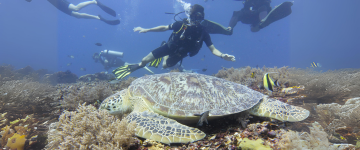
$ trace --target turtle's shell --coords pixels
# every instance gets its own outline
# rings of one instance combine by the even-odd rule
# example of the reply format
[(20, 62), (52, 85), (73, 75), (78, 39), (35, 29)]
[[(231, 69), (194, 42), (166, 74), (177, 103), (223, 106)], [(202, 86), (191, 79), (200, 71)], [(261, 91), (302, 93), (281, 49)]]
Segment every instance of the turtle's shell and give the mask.
[(172, 72), (168, 73), (146, 76), (139, 78), (132, 82), (128, 89), (132, 96), (141, 96), (152, 109), (168, 115), (181, 116), (193, 116), (196, 114), (200, 114), (206, 111), (210, 111), (209, 116), (219, 116), (237, 113), (250, 109), (262, 99), (264, 95), (261, 93), (253, 90), (243, 85), (232, 82), (212, 76), (202, 75), (203, 74), (190, 73)]

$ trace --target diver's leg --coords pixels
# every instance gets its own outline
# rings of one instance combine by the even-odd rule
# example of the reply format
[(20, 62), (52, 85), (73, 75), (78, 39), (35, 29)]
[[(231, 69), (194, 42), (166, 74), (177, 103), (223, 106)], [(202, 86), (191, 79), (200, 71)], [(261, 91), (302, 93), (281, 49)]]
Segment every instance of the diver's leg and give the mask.
[(84, 13), (80, 13), (76, 12), (73, 11), (71, 15), (77, 18), (90, 19), (96, 19), (100, 20), (100, 17), (98, 16), (88, 14)]
[[(257, 14), (255, 15), (258, 16), (258, 21), (256, 18), (257, 22), (256, 20), (257, 23), (253, 23), (251, 26), (251, 31), (254, 32), (258, 32), (260, 30), (260, 26), (259, 26), (261, 22), (268, 14), (269, 11), (270, 13), (271, 8), (272, 7), (264, 5), (260, 7), (259, 6), (258, 10), (254, 11), (253, 13)], [(268, 8), (270, 7), (270, 11)]]
[(91, 4), (96, 4), (98, 3), (94, 0), (92, 1), (87, 1), (80, 3), (77, 5), (71, 4), (69, 5), (69, 9), (73, 11), (78, 11), (84, 7), (85, 7)]
[(143, 67), (147, 65), (146, 64), (156, 59), (151, 51), (147, 56), (145, 56), (139, 64), (139, 66)]
[(258, 10), (259, 15), (259, 19), (260, 21), (265, 18), (265, 17), (269, 14), (267, 13), (271, 11), (268, 11), (267, 6), (261, 6)]
[(141, 60), (143, 61), (138, 65), (143, 66), (147, 65), (146, 64), (155, 60), (155, 59), (164, 57), (168, 55), (172, 52), (168, 45), (167, 44), (163, 44), (163, 45), (157, 48), (151, 52)]
[(238, 21), (240, 21), (241, 18), (243, 14), (242, 10), (238, 11), (234, 11), (231, 20), (230, 18), (229, 27), (232, 31), (233, 29), (236, 25)]
[(186, 54), (184, 55), (172, 55), (171, 58), (168, 54), (167, 57), (168, 58), (164, 59), (165, 64), (164, 62), (163, 66), (163, 69), (165, 69), (169, 67), (173, 67), (174, 66), (184, 58), (187, 56)]
[(163, 68), (164, 69), (168, 68), (168, 66), (166, 64), (167, 61), (169, 57), (169, 55), (163, 57), (164, 61), (163, 59), (163, 66), (162, 64)]

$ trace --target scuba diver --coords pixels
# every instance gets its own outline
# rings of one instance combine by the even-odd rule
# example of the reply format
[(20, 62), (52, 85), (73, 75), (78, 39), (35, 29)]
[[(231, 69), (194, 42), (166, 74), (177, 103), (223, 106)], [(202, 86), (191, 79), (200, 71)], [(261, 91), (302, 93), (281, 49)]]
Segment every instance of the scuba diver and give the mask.
[(122, 60), (118, 58), (120, 57), (121, 59), (123, 56), (123, 52), (121, 52), (110, 50), (104, 50), (99, 53), (94, 53), (92, 58), (97, 62), (100, 61), (100, 62), (104, 67), (107, 70), (112, 67), (115, 67), (122, 66), (126, 63)]
[[(123, 61), (124, 60), (118, 59), (123, 57), (123, 52), (121, 52), (110, 50), (104, 50), (99, 53), (94, 53), (92, 58), (96, 61), (94, 62), (100, 62), (104, 67), (106, 71), (112, 67), (117, 67), (131, 64)], [(152, 74), (154, 74), (151, 70), (146, 67), (143, 69), (145, 69)]]
[[(78, 4), (79, 5), (75, 5), (71, 3), (66, 0), (47, 0), (58, 9), (63, 12), (69, 15), (77, 18), (92, 19), (97, 19), (102, 21), (110, 25), (116, 25), (120, 23), (120, 20), (116, 19), (117, 20), (108, 20), (99, 15), (98, 16), (92, 15), (85, 13), (79, 13), (78, 11), (87, 6), (91, 4), (95, 4), (101, 8), (102, 10), (111, 15), (115, 17), (116, 17), (116, 12), (112, 9), (106, 6), (97, 0), (86, 1)], [(27, 2), (31, 2), (33, 0), (26, 0)]]
[(218, 49), (216, 49), (211, 40), (210, 36), (200, 23), (204, 20), (204, 8), (200, 5), (196, 4), (191, 7), (189, 14), (189, 19), (185, 19), (182, 21), (177, 21), (169, 25), (165, 25), (152, 28), (146, 29), (139, 27), (134, 28), (134, 32), (139, 31), (139, 33), (154, 32), (158, 32), (170, 30), (173, 30), (172, 34), (171, 34), (167, 43), (157, 48), (144, 57), (139, 64), (130, 65), (126, 65), (118, 68), (113, 71), (117, 79), (121, 79), (127, 76), (131, 73), (140, 68), (145, 67), (147, 63), (153, 64), (155, 62), (152, 66), (157, 67), (164, 58), (162, 66), (164, 69), (175, 65), (179, 62), (182, 62), (182, 59), (188, 56), (192, 57), (196, 55), (199, 51), (202, 46), (203, 42), (205, 42), (207, 46), (214, 55), (228, 61), (235, 61), (235, 57), (233, 55), (225, 54), (221, 53)]
[(284, 2), (272, 9), (270, 5), (271, 0), (234, 0), (237, 1), (243, 1), (244, 7), (238, 11), (234, 11), (229, 23), (229, 27), (225, 27), (215, 22), (210, 21), (206, 20), (201, 24), (206, 27), (209, 34), (217, 34), (232, 35), (234, 27), (236, 26), (237, 22), (241, 21), (242, 23), (247, 24), (251, 24), (251, 32), (257, 32), (267, 26), (274, 22), (283, 18), (291, 14), (292, 12), (291, 7), (293, 4), (293, 2)]
[(232, 31), (235, 26), (240, 21), (245, 24), (251, 24), (251, 31), (253, 32), (257, 32), (267, 26), (274, 22), (283, 18), (291, 14), (292, 12), (291, 7), (293, 4), (293, 2), (284, 2), (272, 9), (270, 5), (271, 1), (272, 0), (236, 0), (239, 1), (243, 1), (244, 6), (241, 10), (237, 11), (234, 11), (231, 20), (230, 20), (228, 29)]

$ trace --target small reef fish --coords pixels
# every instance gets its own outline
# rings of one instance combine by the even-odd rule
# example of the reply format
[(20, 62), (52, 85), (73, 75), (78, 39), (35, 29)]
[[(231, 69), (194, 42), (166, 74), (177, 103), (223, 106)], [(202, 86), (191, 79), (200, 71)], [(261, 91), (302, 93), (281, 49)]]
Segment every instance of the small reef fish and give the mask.
[(255, 72), (252, 72), (250, 77), (253, 78), (255, 77)]
[(268, 73), (266, 73), (263, 78), (263, 80), (264, 88), (268, 90), (269, 92), (273, 92), (274, 88), (274, 86), (278, 86), (276, 87), (280, 86), (279, 82), (276, 80), (274, 81), (270, 78)]
[(312, 62), (311, 65), (312, 68), (322, 67), (323, 66), (319, 63)]
[(205, 68), (201, 70), (204, 72), (208, 70)]
[(103, 46), (102, 45), (101, 43), (95, 43), (95, 45), (99, 46)]
[(107, 83), (112, 84), (116, 84), (121, 82), (121, 80), (116, 80), (116, 78), (113, 78), (107, 81), (109, 82)]
[(68, 63), (67, 66), (73, 65), (72, 64), (72, 63)]
[(72, 55), (67, 55), (67, 57), (74, 59), (74, 56)]
[(80, 68), (81, 71), (86, 71), (86, 68)]

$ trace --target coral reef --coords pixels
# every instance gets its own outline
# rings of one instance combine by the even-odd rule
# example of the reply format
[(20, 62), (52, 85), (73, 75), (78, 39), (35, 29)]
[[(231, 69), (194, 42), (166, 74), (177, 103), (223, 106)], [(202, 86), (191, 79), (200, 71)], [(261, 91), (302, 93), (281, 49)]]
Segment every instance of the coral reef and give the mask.
[[(279, 82), (284, 83), (289, 74), (288, 72), (289, 68), (288, 67), (284, 67), (278, 68), (277, 67), (271, 68), (266, 68), (265, 65), (262, 69), (258, 68), (252, 68), (248, 66), (247, 67), (239, 68), (238, 69), (230, 68), (229, 69), (223, 68), (224, 69), (218, 71), (218, 73), (214, 76), (221, 78), (234, 82), (245, 85), (249, 87), (259, 86), (260, 83), (262, 86), (262, 80), (265, 73), (270, 73), (271, 71), (271, 77), (278, 80)], [(251, 77), (251, 75), (253, 72), (255, 76)]]
[(279, 141), (279, 147), (283, 149), (289, 149), (300, 150), (306, 149), (327, 150), (341, 150), (346, 148), (350, 149), (355, 147), (354, 146), (345, 144), (346, 145), (336, 145), (329, 142), (327, 133), (324, 130), (318, 122), (314, 122), (316, 123), (312, 123), (312, 127), (308, 127), (310, 128), (310, 134), (306, 132), (299, 132), (289, 131), (282, 135), (282, 140)]
[(79, 103), (83, 103), (85, 102), (89, 104), (100, 103), (107, 97), (113, 94), (113, 92), (108, 83), (104, 81), (100, 81), (98, 82), (81, 82), (73, 84), (61, 84), (57, 85), (59, 92), (62, 96), (62, 100), (60, 101), (62, 109), (63, 108), (72, 110), (76, 108), (78, 108), (77, 107)]
[[(337, 145), (331, 143), (350, 143), (360, 147), (360, 115), (360, 98), (348, 99), (360, 96), (360, 70), (353, 69), (319, 72), (309, 69), (298, 69), (285, 67), (277, 68), (250, 68), (252, 67), (222, 69), (215, 76), (246, 85), (255, 90), (266, 93), (262, 83), (264, 73), (271, 72), (270, 77), (281, 82), (282, 86), (275, 89), (271, 96), (281, 101), (306, 108), (311, 111), (309, 118), (301, 122), (291, 123), (283, 123), (274, 121), (268, 122), (261, 122), (270, 119), (242, 114), (225, 117), (198, 128), (208, 134), (205, 139), (193, 143), (177, 145), (165, 145), (150, 140), (140, 139), (133, 137), (133, 126), (96, 109), (99, 103), (113, 92), (127, 88), (135, 78), (131, 77), (120, 82), (108, 83), (111, 74), (99, 73), (82, 76), (79, 79), (70, 72), (60, 72), (45, 75), (48, 70), (35, 70), (29, 66), (16, 70), (10, 65), (2, 65), (0, 69), (0, 114), (0, 125), (2, 137), (1, 148), (15, 148), (12, 144), (28, 149), (43, 149), (48, 135), (48, 142), (47, 149), (119, 149), (123, 148), (140, 149), (238, 149), (241, 144), (254, 142), (258, 141), (258, 145), (275, 149), (295, 148), (302, 144), (304, 148), (326, 146), (330, 149), (350, 148), (350, 145)], [(317, 123), (307, 127), (317, 120), (324, 130)], [(85, 102), (90, 105), (78, 105)], [(54, 84), (52, 85), (39, 83), (39, 82)], [(51, 123), (49, 132), (47, 126)]]
[(0, 86), (2, 81), (21, 80), (24, 79), (31, 81), (40, 81), (40, 78), (48, 72), (46, 69), (34, 70), (32, 67), (28, 66), (25, 67), (17, 70), (14, 70), (14, 66), (10, 65), (4, 65), (0, 66)]
[(51, 102), (58, 100), (59, 96), (56, 92), (56, 88), (50, 85), (44, 84), (39, 83), (26, 80), (14, 80), (10, 81), (5, 81), (0, 87), (0, 112), (6, 112), (17, 113), (22, 114), (23, 113), (27, 114), (48, 112), (52, 108)]
[(109, 80), (113, 78), (115, 78), (115, 76), (113, 74), (102, 72), (99, 73), (91, 74), (84, 75), (78, 78), (80, 79), (76, 80), (79, 82), (87, 82), (96, 81), (105, 80), (105, 81)]
[(344, 104), (345, 100), (352, 97), (360, 97), (360, 69), (347, 69), (331, 71), (323, 72), (317, 72), (310, 69), (306, 70), (300, 69), (289, 69), (289, 75), (286, 80), (292, 85), (298, 85), (300, 84), (305, 86), (305, 90), (301, 93), (308, 95), (303, 99), (305, 102), (328, 103), (337, 102), (335, 103)]
[(62, 71), (57, 72), (53, 74), (47, 74), (43, 77), (43, 81), (42, 82), (54, 85), (64, 83), (76, 83), (76, 81), (78, 78), (76, 74), (70, 73), (72, 72), (68, 70), (64, 72)]
[(76, 111), (64, 111), (59, 118), (59, 122), (51, 124), (50, 128), (48, 132), (48, 144), (45, 149), (97, 149), (101, 150), (105, 149), (112, 150), (118, 149), (127, 148), (136, 143), (136, 141), (133, 137), (135, 133), (135, 124), (131, 123), (129, 124), (125, 121), (121, 121), (121, 120), (109, 114), (105, 111), (101, 111), (90, 105), (86, 106), (83, 104), (78, 107)]
[[(1, 135), (1, 147), (5, 147), (8, 149), (15, 149), (19, 150), (24, 149), (30, 149), (39, 148), (41, 144), (38, 138), (37, 138), (40, 133), (42, 132), (37, 130), (45, 126), (42, 125), (37, 123), (39, 122), (34, 118), (34, 115), (29, 115), (22, 119), (18, 119), (10, 122), (6, 121), (5, 122), (1, 127), (2, 127), (0, 135)], [(1, 115), (5, 117), (6, 113)], [(6, 125), (5, 127), (3, 126)]]
[(327, 132), (333, 138), (330, 138), (336, 142), (340, 141), (344, 142), (344, 141), (355, 145), (358, 139), (360, 139), (360, 132), (359, 128), (360, 120), (360, 96), (355, 98), (348, 99), (344, 105), (336, 104), (338, 103), (326, 104), (321, 104), (317, 105), (316, 110), (319, 116), (320, 122)]

